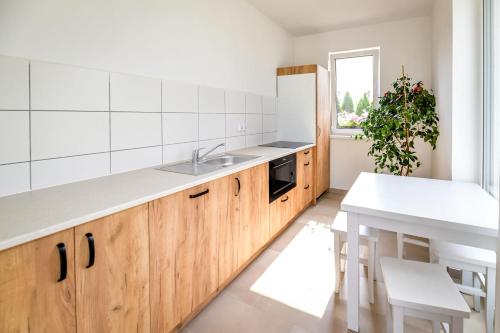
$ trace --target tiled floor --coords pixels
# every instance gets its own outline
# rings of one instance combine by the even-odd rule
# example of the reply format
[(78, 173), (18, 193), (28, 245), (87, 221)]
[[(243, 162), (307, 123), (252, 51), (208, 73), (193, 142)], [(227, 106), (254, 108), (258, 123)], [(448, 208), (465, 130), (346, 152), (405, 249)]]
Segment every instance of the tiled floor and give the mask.
[[(301, 333), (346, 332), (346, 291), (348, 287), (344, 281), (339, 295), (333, 294), (334, 280), (333, 237), (329, 230), (329, 225), (337, 212), (343, 195), (327, 192), (315, 206), (308, 209), (267, 249), (181, 332), (186, 333)], [(385, 332), (385, 293), (383, 283), (377, 281), (375, 293), (376, 303), (371, 306), (367, 300), (366, 274), (362, 274), (360, 324), (362, 333), (374, 333)], [(379, 254), (383, 255), (396, 256), (396, 239), (393, 233), (381, 232), (379, 243)], [(474, 314), (465, 323), (465, 332), (484, 332), (484, 311)], [(430, 323), (420, 320), (406, 319), (406, 333), (431, 332)], [(426, 251), (417, 247), (407, 248), (407, 256), (411, 258), (425, 258)]]

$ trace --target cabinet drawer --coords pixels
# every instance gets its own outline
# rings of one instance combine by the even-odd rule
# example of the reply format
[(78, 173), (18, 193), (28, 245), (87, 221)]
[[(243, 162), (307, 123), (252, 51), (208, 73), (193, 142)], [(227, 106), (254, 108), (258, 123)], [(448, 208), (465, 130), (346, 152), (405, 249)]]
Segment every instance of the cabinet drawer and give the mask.
[(296, 195), (297, 187), (296, 187), (283, 195), (271, 203), (270, 210), (270, 233), (271, 237), (281, 230), (294, 216), (294, 204)]

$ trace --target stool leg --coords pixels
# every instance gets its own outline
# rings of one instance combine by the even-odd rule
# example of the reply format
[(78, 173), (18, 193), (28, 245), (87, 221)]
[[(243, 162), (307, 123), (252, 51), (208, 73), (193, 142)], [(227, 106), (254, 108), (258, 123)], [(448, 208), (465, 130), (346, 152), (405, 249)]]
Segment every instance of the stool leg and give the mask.
[(463, 333), (463, 318), (459, 317), (452, 317), (452, 321), (450, 325), (450, 333)]
[(340, 242), (340, 237), (338, 232), (334, 232), (334, 246), (335, 266), (335, 275), (336, 273), (335, 280), (335, 293), (339, 293), (340, 283), (340, 265), (341, 267), (340, 258), (341, 245)]
[(432, 328), (432, 333), (440, 333), (441, 331), (441, 323), (439, 321), (433, 320), (432, 323), (433, 327)]
[(396, 306), (392, 306), (393, 328), (393, 333), (404, 333), (404, 313), (403, 308)]
[[(480, 296), (474, 295), (473, 298), (473, 307), (474, 311), (479, 312), (480, 312), (481, 303), (480, 302)], [(473, 287), (479, 289), (481, 285), (481, 283), (477, 274), (478, 273), (473, 273)]]
[(369, 301), (372, 305), (374, 302), (374, 280), (375, 258), (375, 242), (370, 240), (369, 242), (368, 257), (369, 255), (368, 262), (368, 279), (369, 297)]
[(486, 329), (487, 333), (494, 333), (494, 325), (495, 299), (495, 291), (496, 287), (495, 283), (496, 275), (496, 269), (492, 268), (487, 268), (486, 281)]
[(403, 253), (404, 245), (403, 240), (404, 234), (401, 233), (397, 233), (397, 254), (399, 259), (402, 259), (403, 257)]

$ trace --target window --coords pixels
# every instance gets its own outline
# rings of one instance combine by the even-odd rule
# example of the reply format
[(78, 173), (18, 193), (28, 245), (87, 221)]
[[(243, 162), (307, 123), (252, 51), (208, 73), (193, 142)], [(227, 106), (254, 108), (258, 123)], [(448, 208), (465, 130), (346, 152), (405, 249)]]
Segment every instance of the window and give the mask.
[(360, 133), (360, 122), (366, 118), (369, 109), (374, 103), (379, 95), (379, 48), (368, 49), (330, 53), (329, 67), (331, 72), (332, 106), (333, 110), (332, 125), (332, 132), (335, 134), (342, 134), (346, 135)]
[(483, 187), (491, 194), (498, 199), (500, 195), (499, 183), (500, 177), (500, 34), (495, 32), (500, 31), (500, 0), (484, 0), (484, 115), (483, 119), (484, 123), (483, 130)]

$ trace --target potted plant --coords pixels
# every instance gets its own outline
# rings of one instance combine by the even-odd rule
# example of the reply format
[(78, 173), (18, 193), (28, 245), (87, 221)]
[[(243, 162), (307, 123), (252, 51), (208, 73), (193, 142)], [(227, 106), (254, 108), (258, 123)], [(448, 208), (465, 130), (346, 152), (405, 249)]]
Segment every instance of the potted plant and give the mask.
[(403, 66), (402, 76), (393, 83), (393, 90), (385, 93), (379, 100), (377, 107), (373, 107), (369, 110), (367, 118), (360, 124), (363, 134), (356, 135), (356, 139), (365, 139), (372, 142), (367, 154), (375, 159), (375, 173), (388, 172), (395, 175), (408, 176), (421, 165), (415, 150), (415, 140), (420, 139), (431, 145), (432, 149), (436, 149), (436, 144), (439, 134), (438, 123), (439, 119), (435, 109), (435, 96), (423, 87), (422, 81), (412, 84), (410, 78), (405, 75)]

